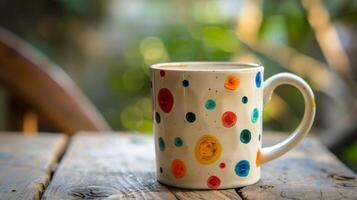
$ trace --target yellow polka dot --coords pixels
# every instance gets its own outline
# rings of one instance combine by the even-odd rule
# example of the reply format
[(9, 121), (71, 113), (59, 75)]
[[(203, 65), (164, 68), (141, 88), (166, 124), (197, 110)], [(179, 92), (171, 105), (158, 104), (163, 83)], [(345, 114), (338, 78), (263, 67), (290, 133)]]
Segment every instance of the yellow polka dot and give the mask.
[(197, 141), (195, 149), (195, 156), (198, 162), (202, 164), (210, 164), (214, 162), (220, 157), (222, 149), (221, 145), (218, 139), (215, 137), (211, 135), (204, 135)]

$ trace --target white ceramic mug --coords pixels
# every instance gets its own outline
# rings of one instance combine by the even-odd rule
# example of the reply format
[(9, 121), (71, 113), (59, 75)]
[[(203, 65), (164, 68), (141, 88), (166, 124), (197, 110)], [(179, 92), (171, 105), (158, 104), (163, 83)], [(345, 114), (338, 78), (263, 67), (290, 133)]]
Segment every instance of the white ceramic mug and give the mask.
[[(256, 183), (260, 178), (260, 169), (261, 165), (282, 155), (298, 144), (309, 131), (313, 123), (315, 112), (315, 104), (313, 92), (304, 80), (297, 76), (289, 73), (281, 73), (273, 76), (263, 82), (263, 66), (256, 64), (244, 64), (225, 62), (187, 62), (185, 63), (164, 63), (151, 66), (152, 94), (153, 98), (155, 143), (156, 155), (157, 177), (159, 182), (172, 186), (195, 189), (212, 189), (235, 188)], [(305, 105), (305, 110), (303, 118), (300, 124), (290, 137), (280, 143), (270, 147), (262, 148), (262, 115), (263, 105), (269, 101), (275, 88), (283, 84), (288, 84), (296, 87), (304, 95)]]

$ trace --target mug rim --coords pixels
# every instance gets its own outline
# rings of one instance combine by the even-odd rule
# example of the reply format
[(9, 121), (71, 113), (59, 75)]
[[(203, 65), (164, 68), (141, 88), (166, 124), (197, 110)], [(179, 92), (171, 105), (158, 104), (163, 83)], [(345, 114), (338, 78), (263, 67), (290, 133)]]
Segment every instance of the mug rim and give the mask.
[[(265, 69), (262, 65), (255, 63), (232, 62), (230, 62), (218, 61), (193, 61), (189, 62), (170, 62), (160, 63), (154, 64), (150, 66), (150, 69), (157, 70), (181, 71), (200, 71), (204, 72), (211, 71), (254, 71), (258, 69)], [(215, 68), (215, 66), (229, 66), (232, 68)], [(193, 67), (198, 67), (200, 66), (204, 66), (207, 68), (195, 68)], [(185, 67), (189, 66), (192, 68), (187, 68)]]

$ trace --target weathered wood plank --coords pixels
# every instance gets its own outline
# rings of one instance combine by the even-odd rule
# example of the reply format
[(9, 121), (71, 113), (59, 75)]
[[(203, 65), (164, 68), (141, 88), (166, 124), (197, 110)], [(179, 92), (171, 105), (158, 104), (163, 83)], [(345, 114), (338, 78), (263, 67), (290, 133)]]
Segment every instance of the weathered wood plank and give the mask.
[[(81, 134), (74, 137), (66, 154), (53, 180), (45, 192), (44, 199), (66, 199), (89, 198), (131, 199), (135, 198), (144, 199), (271, 199), (356, 199), (356, 175), (348, 169), (329, 152), (315, 139), (307, 138), (296, 148), (284, 156), (263, 166), (263, 173), (262, 180), (254, 185), (234, 190), (203, 191), (191, 190), (183, 190), (162, 185), (156, 181), (154, 171), (154, 151), (153, 141), (150, 137), (137, 135), (120, 134), (98, 135)], [(275, 143), (285, 137), (281, 135), (265, 135), (264, 141), (268, 143)]]
[(86, 134), (78, 134), (73, 138), (65, 155), (60, 165), (44, 195), (43, 199), (72, 199), (95, 198), (126, 199), (200, 199), (240, 199), (235, 190), (203, 191), (183, 190), (169, 187), (159, 184), (156, 180), (154, 170), (154, 147), (152, 138), (146, 136), (130, 134), (111, 134), (98, 136)]
[(35, 137), (31, 137), (13, 133), (0, 133), (0, 199), (40, 199), (43, 192), (49, 181), (52, 168), (58, 159), (64, 149), (67, 139), (65, 136), (58, 134), (41, 134)]
[[(262, 167), (262, 178), (257, 184), (236, 190), (243, 199), (265, 199), (263, 200), (275, 199), (357, 199), (357, 176), (324, 147), (321, 144), (316, 138), (309, 137), (302, 142), (298, 147), (276, 160), (268, 163)], [(274, 144), (286, 137), (281, 135), (270, 135), (262, 139), (268, 144)]]

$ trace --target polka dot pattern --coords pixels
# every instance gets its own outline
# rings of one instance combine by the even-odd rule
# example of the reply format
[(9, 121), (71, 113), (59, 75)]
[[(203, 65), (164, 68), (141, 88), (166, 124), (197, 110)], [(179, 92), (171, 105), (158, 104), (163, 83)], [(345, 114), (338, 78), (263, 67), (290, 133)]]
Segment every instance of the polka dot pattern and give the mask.
[(258, 120), (259, 116), (259, 112), (257, 108), (254, 108), (252, 112), (251, 119), (252, 123), (256, 123)]
[(195, 156), (197, 161), (202, 164), (210, 164), (214, 162), (220, 157), (222, 149), (221, 145), (218, 139), (215, 137), (211, 135), (204, 135), (197, 141), (195, 149)]
[(159, 123), (161, 122), (161, 118), (159, 113), (157, 112), (155, 112), (155, 119), (156, 123), (160, 124)]
[(237, 118), (236, 114), (235, 113), (231, 111), (229, 111), (225, 112), (222, 116), (222, 123), (224, 127), (229, 128), (230, 128), (236, 124)]
[(165, 150), (165, 143), (162, 137), (159, 137), (158, 141), (159, 147), (160, 150), (163, 151)]
[[(190, 82), (195, 79), (191, 74), (183, 75), (177, 79), (175, 85), (165, 81), (174, 76), (171, 72), (160, 70), (159, 76), (155, 76), (153, 91), (157, 100), (154, 106), (155, 111), (154, 116), (155, 126), (165, 130), (157, 140), (157, 148), (160, 155), (165, 155), (167, 159), (159, 161), (158, 175), (167, 178), (177, 181), (186, 181), (185, 176), (191, 177), (191, 173), (195, 173), (196, 166), (191, 164), (191, 160), (186, 158), (191, 155), (194, 156), (194, 161), (199, 165), (210, 165), (207, 175), (202, 177), (202, 184), (211, 189), (218, 189), (227, 179), (226, 175), (223, 176), (222, 173), (230, 173), (239, 180), (247, 180), (253, 176), (257, 168), (261, 167), (261, 133), (257, 133), (255, 128), (260, 117), (260, 113), (255, 94), (245, 90), (247, 83), (255, 91), (262, 91), (263, 79), (260, 71), (250, 75), (248, 79), (237, 74), (219, 74), (212, 79), (220, 85), (210, 85), (209, 87), (201, 89), (200, 93), (207, 94), (197, 96), (192, 105), (187, 104), (187, 107), (182, 108), (182, 100), (186, 101), (186, 96), (194, 95), (193, 91), (200, 86), (197, 82)], [(249, 145), (258, 145), (258, 147), (251, 151), (241, 152), (233, 160), (228, 151), (230, 147), (225, 149), (225, 144), (228, 137), (232, 138), (232, 134), (238, 135), (239, 140), (233, 141), (245, 148)], [(191, 133), (199, 135), (192, 135), (192, 139), (186, 140), (186, 133), (176, 132), (176, 129), (170, 130), (165, 127), (166, 123), (170, 123), (184, 124), (183, 131), (191, 128), (196, 130)], [(226, 94), (228, 99), (233, 95), (237, 95), (234, 99), (238, 98), (237, 107), (226, 106), (225, 99)], [(213, 124), (218, 132), (204, 133), (206, 125), (210, 131)], [(173, 120), (172, 115), (177, 115), (178, 112), (183, 121), (179, 122)], [(197, 127), (200, 127), (201, 133), (196, 133)], [(156, 87), (156, 84), (162, 84), (161, 87)], [(202, 126), (200, 122), (208, 122)], [(196, 104), (200, 106), (195, 109)], [(184, 98), (180, 95), (185, 94)], [(190, 147), (195, 144), (194, 148)], [(177, 130), (181, 130), (180, 126)]]
[(187, 80), (183, 80), (182, 83), (183, 87), (188, 87), (189, 85), (189, 81)]
[(216, 189), (219, 188), (220, 184), (221, 184), (221, 180), (216, 176), (210, 176), (207, 181), (207, 186), (212, 189)]
[(205, 102), (205, 107), (207, 110), (211, 110), (215, 109), (216, 105), (216, 102), (214, 100), (210, 99)]
[(178, 179), (184, 177), (186, 174), (186, 167), (185, 163), (181, 160), (180, 159), (176, 159), (172, 161), (171, 166), (171, 171), (174, 177)]
[(196, 115), (192, 112), (188, 112), (187, 114), (186, 112), (186, 119), (189, 123), (193, 123), (196, 119)]
[(258, 72), (257, 73), (255, 79), (255, 83), (257, 88), (260, 88), (262, 84), (262, 76), (260, 71)]
[(181, 147), (183, 145), (183, 141), (180, 137), (176, 137), (174, 141), (174, 143), (176, 147)]
[(227, 78), (225, 84), (224, 82), (224, 87), (229, 90), (236, 90), (240, 83), (240, 81), (237, 76), (233, 75), (229, 75)]
[(158, 94), (158, 101), (159, 105), (163, 112), (168, 113), (170, 112), (173, 106), (174, 102), (174, 98), (172, 94), (169, 89), (165, 88), (161, 88)]
[(250, 142), (251, 138), (251, 132), (247, 129), (245, 129), (241, 131), (240, 137), (240, 141), (245, 144), (248, 144)]
[(248, 97), (244, 96), (242, 98), (242, 102), (243, 104), (247, 104), (248, 102)]
[(246, 160), (242, 160), (238, 162), (235, 166), (235, 172), (237, 176), (244, 177), (248, 176), (250, 169), (250, 165), (248, 161)]

